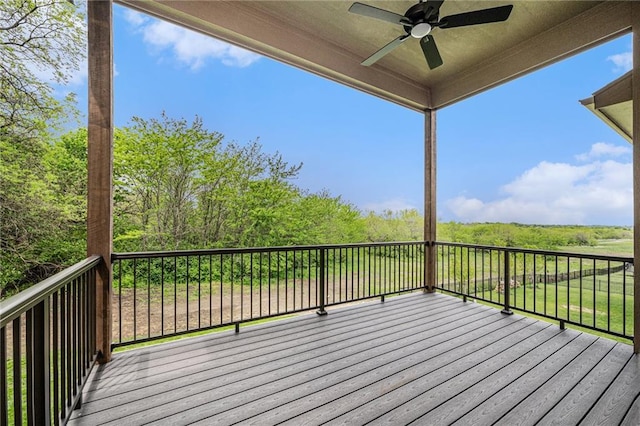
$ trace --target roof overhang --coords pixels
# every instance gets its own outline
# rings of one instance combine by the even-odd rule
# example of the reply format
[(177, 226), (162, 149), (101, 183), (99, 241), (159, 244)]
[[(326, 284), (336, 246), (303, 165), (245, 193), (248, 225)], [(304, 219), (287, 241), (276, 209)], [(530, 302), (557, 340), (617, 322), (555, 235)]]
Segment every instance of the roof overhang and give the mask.
[[(504, 0), (468, 1), (446, 0), (440, 10), (441, 16), (513, 3), (515, 8), (506, 22), (434, 31), (433, 35), (437, 42), (445, 65), (429, 71), (416, 40), (410, 40), (370, 67), (361, 66), (361, 61), (404, 31), (401, 27), (347, 12), (353, 1), (186, 1), (164, 0), (115, 0), (120, 4), (214, 37), (419, 111), (444, 107), (610, 39), (630, 30), (632, 1), (553, 1)], [(401, 14), (417, 1), (364, 1)]]
[(594, 93), (592, 97), (581, 100), (580, 103), (601, 119), (609, 126), (629, 142), (632, 143), (633, 134), (632, 111), (632, 72), (630, 71)]

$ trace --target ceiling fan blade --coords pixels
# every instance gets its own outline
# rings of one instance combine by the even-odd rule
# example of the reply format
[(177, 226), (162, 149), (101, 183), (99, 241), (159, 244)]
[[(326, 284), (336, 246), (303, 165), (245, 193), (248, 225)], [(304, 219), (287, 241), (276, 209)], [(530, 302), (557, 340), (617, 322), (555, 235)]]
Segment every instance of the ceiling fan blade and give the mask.
[(441, 28), (450, 28), (474, 25), (488, 23), (504, 21), (508, 19), (513, 8), (513, 5), (508, 5), (486, 9), (470, 12), (452, 15), (442, 18), (438, 25)]
[(395, 39), (380, 49), (368, 58), (364, 60), (361, 64), (364, 66), (370, 66), (389, 53), (407, 39), (409, 36), (408, 34), (404, 34)]
[(444, 0), (428, 0), (422, 4), (425, 12), (425, 20), (430, 20), (428, 19), (434, 16), (438, 16), (439, 10)]
[(364, 4), (362, 3), (356, 2), (351, 5), (349, 12), (381, 20), (395, 24), (404, 25), (408, 25), (409, 23), (406, 17), (392, 12), (375, 7)]
[(440, 55), (434, 39), (431, 35), (427, 35), (420, 40), (420, 44), (424, 54), (425, 58), (430, 69), (434, 69), (442, 65), (443, 61)]

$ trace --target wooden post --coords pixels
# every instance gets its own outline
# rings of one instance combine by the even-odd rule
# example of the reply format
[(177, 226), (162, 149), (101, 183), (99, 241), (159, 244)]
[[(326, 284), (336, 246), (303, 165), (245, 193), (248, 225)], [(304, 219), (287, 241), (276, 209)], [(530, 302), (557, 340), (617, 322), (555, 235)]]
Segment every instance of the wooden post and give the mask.
[(88, 179), (87, 250), (89, 255), (100, 255), (103, 259), (96, 278), (96, 346), (99, 354), (98, 361), (104, 363), (111, 359), (111, 290), (112, 212), (113, 117), (113, 39), (112, 0), (87, 1), (88, 27), (88, 81), (89, 95), (88, 118)]
[(636, 354), (640, 353), (640, 4), (633, 2), (632, 7), (633, 53), (632, 90), (633, 137), (632, 148), (633, 146), (633, 184), (634, 240), (634, 324), (634, 351)]
[(436, 283), (436, 260), (437, 250), (435, 246), (437, 217), (436, 208), (436, 110), (425, 110), (425, 156), (424, 207), (424, 238), (426, 246), (425, 258), (424, 279), (425, 290), (428, 292), (434, 292)]

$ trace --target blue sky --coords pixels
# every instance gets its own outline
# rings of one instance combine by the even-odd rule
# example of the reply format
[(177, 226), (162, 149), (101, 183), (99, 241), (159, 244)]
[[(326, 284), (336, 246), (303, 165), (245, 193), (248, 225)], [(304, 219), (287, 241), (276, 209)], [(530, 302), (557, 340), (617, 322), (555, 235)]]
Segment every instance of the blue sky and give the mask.
[[(295, 184), (312, 192), (325, 189), (364, 210), (423, 208), (423, 115), (263, 57), (131, 11), (115, 5), (115, 114), (117, 127), (126, 125), (132, 116), (155, 118), (164, 110), (172, 117), (190, 119), (199, 114), (209, 129), (223, 133), (228, 141), (248, 142), (258, 138), (266, 152), (279, 151), (289, 163), (305, 163)], [(438, 218), (443, 221), (632, 225), (631, 146), (577, 102), (630, 69), (631, 37), (626, 36), (457, 104), (438, 111)], [(74, 83), (81, 109), (86, 109), (86, 92), (79, 77)]]

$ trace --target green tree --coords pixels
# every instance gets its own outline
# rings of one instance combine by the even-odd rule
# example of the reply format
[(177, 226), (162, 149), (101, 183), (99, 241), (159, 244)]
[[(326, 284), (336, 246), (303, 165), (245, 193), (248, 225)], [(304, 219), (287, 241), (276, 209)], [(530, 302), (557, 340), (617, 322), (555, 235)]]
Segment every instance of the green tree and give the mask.
[(87, 184), (87, 132), (85, 128), (80, 129), (64, 134), (52, 143), (43, 158), (46, 174), (46, 179), (56, 196), (57, 203), (63, 211), (66, 221), (84, 230), (86, 226)]
[(339, 197), (333, 197), (326, 189), (316, 194), (305, 194), (300, 199), (291, 215), (291, 220), (296, 227), (292, 233), (297, 237), (291, 242), (295, 244), (332, 244), (361, 242), (366, 240), (365, 223), (360, 212), (352, 205), (344, 201)]
[(286, 214), (299, 195), (299, 190), (288, 181), (299, 173), (301, 165), (290, 165), (278, 154), (265, 154), (257, 141), (244, 145), (224, 142), (221, 134), (204, 129), (202, 120), (197, 117), (191, 124), (183, 119), (177, 120), (163, 114), (159, 119), (134, 118), (131, 125), (116, 132), (114, 167), (116, 194), (116, 250), (122, 244), (129, 247), (137, 241), (141, 250), (231, 246), (270, 245), (284, 241), (282, 228)]
[(66, 84), (76, 74), (85, 54), (85, 27), (83, 15), (73, 4), (66, 0), (3, 0), (0, 4), (0, 132), (10, 132), (17, 135), (30, 134), (43, 127), (44, 123), (60, 118), (63, 112), (68, 111), (72, 104), (56, 100), (51, 82)]
[[(126, 127), (115, 133), (114, 166), (114, 181), (116, 188), (115, 208), (117, 213), (125, 215), (135, 228), (128, 230), (129, 234), (125, 238), (131, 237), (131, 232), (138, 233), (141, 238), (141, 249), (161, 248), (168, 249), (176, 249), (188, 244), (189, 219), (194, 208), (194, 202), (197, 196), (194, 181), (200, 168), (202, 156), (215, 151), (222, 136), (203, 129), (201, 118), (196, 118), (191, 125), (184, 120), (174, 120), (162, 114), (161, 118), (146, 120), (134, 117), (132, 126)], [(116, 228), (116, 235), (121, 232)]]
[(387, 210), (379, 214), (371, 212), (365, 217), (366, 239), (373, 242), (404, 241), (417, 241), (423, 239), (423, 218), (417, 210), (413, 209), (407, 209), (395, 212)]
[(62, 156), (51, 153), (49, 142), (51, 130), (55, 125), (75, 112), (72, 94), (60, 102), (54, 95), (53, 83), (65, 84), (76, 74), (85, 54), (85, 26), (82, 13), (66, 0), (5, 0), (0, 3), (0, 246), (0, 292), (3, 296), (42, 279), (73, 261), (78, 244), (66, 244), (79, 239), (70, 223), (80, 223), (82, 205), (70, 200), (67, 196), (70, 187), (61, 185), (62, 170), (51, 167), (50, 161), (62, 160)]
[[(299, 189), (289, 181), (296, 177), (302, 165), (289, 165), (278, 152), (271, 155), (264, 153), (257, 140), (243, 146), (233, 143), (221, 145), (218, 157), (224, 162), (219, 168), (224, 171), (224, 179), (216, 179), (216, 187), (207, 186), (201, 197), (207, 203), (200, 203), (199, 207), (206, 207), (217, 212), (215, 226), (218, 231), (218, 243), (228, 246), (252, 246), (279, 245), (287, 242), (287, 217), (292, 205), (299, 196)], [(215, 158), (210, 158), (204, 176), (210, 176), (216, 172), (210, 169), (215, 162)], [(198, 217), (207, 217), (204, 213)]]
[(64, 136), (51, 144), (44, 142), (46, 135), (34, 137), (0, 134), (0, 291), (3, 295), (14, 292), (41, 280), (82, 258), (85, 252), (86, 170), (86, 132), (80, 131)]
[[(42, 271), (33, 269), (39, 262), (36, 244), (49, 232), (49, 227), (41, 226), (53, 216), (48, 200), (52, 198), (44, 183), (44, 171), (41, 160), (45, 148), (37, 139), (17, 140), (17, 136), (0, 135), (0, 242), (1, 246), (0, 257), (0, 282), (2, 282), (2, 293), (12, 292), (20, 289), (24, 280), (42, 275)], [(42, 265), (42, 269), (47, 267)]]

